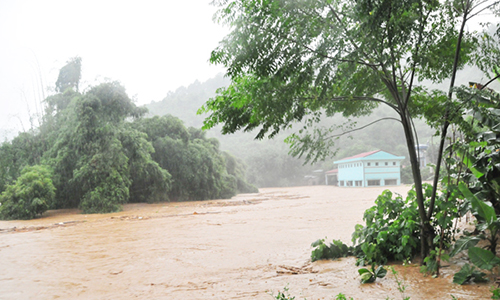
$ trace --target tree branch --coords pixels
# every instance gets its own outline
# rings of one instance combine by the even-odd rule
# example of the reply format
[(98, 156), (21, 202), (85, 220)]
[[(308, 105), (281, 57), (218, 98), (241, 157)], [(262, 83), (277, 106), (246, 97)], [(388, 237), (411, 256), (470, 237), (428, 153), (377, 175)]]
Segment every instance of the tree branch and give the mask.
[[(468, 16), (467, 20), (469, 20), (474, 17), (478, 15), (482, 12), (500, 3), (500, 1), (497, 1), (481, 9), (475, 13)], [(479, 3), (471, 8), (470, 10), (471, 12), (480, 5), (488, 1), (484, 1), (480, 3)]]
[[(349, 35), (347, 35), (349, 41), (356, 50), (361, 51), (364, 57), (369, 58), (371, 57), (366, 53), (350, 38), (349, 39)], [(342, 22), (339, 16), (338, 15), (337, 11), (333, 8), (331, 4), (328, 4), (328, 8), (329, 7), (331, 12), (332, 12), (339, 23), (342, 24)], [(343, 28), (346, 28), (346, 26), (343, 26)]]
[(401, 123), (401, 120), (391, 117), (386, 117), (374, 121), (361, 127), (356, 128), (342, 133), (326, 137), (326, 139), (330, 139), (342, 136), (353, 132), (361, 130), (372, 125), (381, 121), (388, 120), (393, 120)]
[(329, 100), (332, 101), (338, 101), (342, 102), (355, 101), (372, 101), (382, 103), (388, 106), (394, 110), (399, 114), (400, 114), (399, 108), (393, 104), (381, 99), (370, 97), (359, 96), (357, 97), (351, 97), (346, 96), (342, 97), (336, 97)]
[(311, 52), (316, 54), (324, 58), (325, 58), (341, 62), (354, 63), (355, 63), (375, 68), (380, 66), (380, 64), (373, 64), (362, 61), (351, 60), (335, 58), (335, 57), (325, 54), (319, 52), (304, 44), (298, 43), (296, 40), (289, 38), (286, 39), (289, 40), (295, 43), (300, 46), (304, 47), (305, 48)]

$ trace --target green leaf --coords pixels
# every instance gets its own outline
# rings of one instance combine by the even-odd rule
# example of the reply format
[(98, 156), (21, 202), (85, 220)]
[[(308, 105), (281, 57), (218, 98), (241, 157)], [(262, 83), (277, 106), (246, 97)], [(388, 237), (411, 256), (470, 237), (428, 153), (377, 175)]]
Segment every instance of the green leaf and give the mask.
[(365, 268), (360, 268), (362, 269), (358, 269), (358, 273), (361, 275), (365, 273), (371, 273), (371, 271)]
[(496, 214), (494, 208), (490, 206), (485, 202), (478, 199), (469, 189), (463, 182), (459, 182), (459, 190), (463, 193), (464, 197), (468, 199), (471, 203), (473, 210), (481, 217), (485, 219), (488, 225), (497, 220)]
[(387, 270), (381, 265), (375, 270), (374, 275), (379, 278), (384, 278), (386, 276), (387, 272)]
[(378, 243), (385, 243), (387, 241), (388, 233), (387, 231), (382, 231), (378, 233), (377, 239)]
[(473, 270), (472, 275), (474, 282), (477, 283), (487, 282), (490, 280), (484, 276), (486, 276), (486, 274), (485, 273), (475, 270)]
[(473, 247), (468, 250), (470, 261), (479, 268), (483, 269), (490, 270), (495, 266), (499, 264), (500, 264), (500, 258), (499, 258), (490, 251), (477, 247)]
[(324, 243), (324, 239), (319, 239), (317, 240), (311, 244), (312, 247), (316, 247), (319, 246), (319, 245)]
[(493, 294), (492, 295), (491, 299), (500, 299), (500, 288), (493, 289), (493, 288), (489, 291)]
[(487, 275), (486, 274), (482, 272), (475, 270), (475, 268), (474, 267), (469, 265), (470, 264), (464, 264), (466, 265), (462, 266), (461, 270), (454, 275), (454, 277), (453, 282), (461, 285), (471, 280), (472, 280), (477, 283), (483, 282), (487, 282), (489, 280), (483, 276)]
[(465, 152), (461, 149), (460, 149), (458, 150), (457, 151), (457, 155), (461, 158), (463, 163), (468, 167), (476, 178), (481, 178), (485, 174), (473, 165), (477, 164), (476, 163), (476, 158)]
[(361, 275), (361, 282), (364, 283), (371, 283), (375, 281), (375, 278), (371, 272), (366, 272), (362, 274)]
[(481, 240), (479, 237), (475, 236), (463, 236), (458, 240), (457, 240), (452, 249), (449, 255), (451, 257), (455, 256), (455, 255), (464, 250), (466, 250), (474, 246)]
[(457, 284), (461, 285), (465, 283), (471, 279), (471, 267), (469, 264), (465, 264), (460, 270), (459, 272), (455, 273), (455, 274), (453, 278), (453, 282)]

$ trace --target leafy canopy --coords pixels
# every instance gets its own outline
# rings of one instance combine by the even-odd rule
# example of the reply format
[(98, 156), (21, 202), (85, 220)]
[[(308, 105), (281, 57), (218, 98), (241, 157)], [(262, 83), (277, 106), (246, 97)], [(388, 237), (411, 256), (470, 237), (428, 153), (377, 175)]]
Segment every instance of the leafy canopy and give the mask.
[[(378, 104), (385, 103), (401, 114), (409, 109), (418, 114), (409, 97), (417, 69), (422, 78), (441, 80), (449, 76), (449, 63), (453, 62), (454, 46), (452, 39), (456, 34), (451, 12), (445, 10), (438, 1), (305, 1), (284, 0), (280, 1), (215, 1), (219, 7), (218, 20), (228, 24), (234, 29), (212, 53), (211, 62), (224, 65), (232, 81), (230, 87), (220, 89), (218, 96), (207, 102), (200, 112), (209, 112), (210, 116), (205, 120), (205, 129), (223, 123), (222, 133), (232, 133), (240, 129), (247, 131), (258, 128), (257, 138), (261, 138), (268, 134), (272, 137), (295, 122), (306, 120), (309, 126), (318, 121), (323, 113), (329, 116), (338, 113), (353, 117), (369, 114)], [(331, 134), (326, 133), (292, 139), (295, 154), (302, 155), (312, 151), (307, 158), (314, 160), (328, 156), (332, 144), (311, 141), (328, 141)], [(465, 58), (468, 51), (463, 51)]]
[(44, 213), (52, 203), (54, 199), (56, 190), (52, 182), (51, 177), (52, 173), (49, 167), (40, 165), (26, 167), (22, 170), (21, 174), (13, 184), (7, 186), (6, 190), (0, 195), (0, 219), (31, 219)]

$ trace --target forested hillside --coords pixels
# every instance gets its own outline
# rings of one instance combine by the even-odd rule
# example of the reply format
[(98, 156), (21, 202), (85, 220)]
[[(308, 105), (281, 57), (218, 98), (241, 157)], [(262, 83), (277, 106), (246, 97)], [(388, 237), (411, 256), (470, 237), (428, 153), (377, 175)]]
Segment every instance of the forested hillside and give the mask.
[[(332, 154), (327, 160), (318, 162), (313, 165), (306, 164), (304, 159), (291, 156), (289, 146), (284, 142), (287, 137), (301, 128), (301, 124), (297, 124), (293, 128), (279, 134), (272, 139), (255, 140), (256, 132), (239, 132), (228, 135), (222, 135), (219, 127), (207, 131), (207, 136), (216, 137), (220, 142), (222, 149), (242, 159), (247, 164), (247, 177), (249, 182), (260, 187), (304, 185), (308, 183), (304, 176), (313, 174), (314, 170), (328, 170), (333, 168), (333, 160), (363, 152), (378, 149), (384, 150), (394, 154), (408, 157), (406, 148), (404, 135), (399, 124), (393, 120), (384, 120), (362, 129), (339, 136)], [(197, 113), (200, 107), (210, 98), (214, 96), (217, 89), (228, 85), (228, 80), (220, 74), (214, 78), (202, 83), (197, 81), (187, 87), (182, 87), (173, 92), (169, 92), (163, 100), (146, 105), (150, 114), (159, 116), (169, 114), (178, 117), (187, 125), (201, 128), (206, 115)], [(340, 116), (325, 119), (318, 125), (326, 127), (348, 123), (351, 126), (345, 126), (332, 133), (332, 135), (340, 135), (345, 130), (360, 128), (393, 113), (389, 108), (380, 107), (369, 116), (352, 120), (345, 119)], [(434, 132), (421, 120), (417, 120), (417, 128), (419, 135), (419, 143), (426, 143), (431, 145), (428, 155), (428, 161), (433, 162), (432, 147), (433, 141), (432, 136)], [(410, 176), (406, 176), (407, 181), (411, 181)], [(409, 169), (403, 172), (410, 173)]]
[(56, 86), (57, 93), (45, 99), (46, 110), (40, 127), (20, 134), (11, 141), (5, 142), (0, 146), (0, 219), (25, 219), (32, 218), (50, 208), (79, 208), (87, 213), (119, 211), (121, 204), (129, 202), (150, 202), (174, 200), (197, 200), (227, 198), (242, 192), (256, 192), (256, 188), (246, 183), (244, 165), (236, 158), (220, 150), (218, 141), (213, 138), (207, 138), (201, 130), (192, 127), (186, 128), (178, 118), (171, 116), (145, 118), (146, 108), (136, 106), (127, 94), (125, 88), (116, 82), (104, 82), (80, 92), (78, 87), (81, 69), (80, 58), (75, 58), (62, 68)]

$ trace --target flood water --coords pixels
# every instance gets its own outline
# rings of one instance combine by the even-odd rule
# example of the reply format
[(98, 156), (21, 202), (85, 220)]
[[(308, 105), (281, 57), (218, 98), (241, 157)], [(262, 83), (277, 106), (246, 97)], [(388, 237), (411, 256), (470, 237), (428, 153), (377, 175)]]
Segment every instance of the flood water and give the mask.
[[(355, 299), (402, 299), (392, 273), (372, 284), (360, 284), (354, 257), (333, 261), (310, 262), (311, 243), (319, 238), (340, 239), (349, 245), (354, 225), (362, 222), (363, 211), (372, 205), (384, 188), (341, 188), (330, 186), (261, 189), (259, 194), (238, 195), (229, 200), (216, 200), (200, 202), (126, 205), (122, 212), (102, 215), (84, 215), (75, 210), (50, 211), (42, 218), (29, 221), (0, 221), (0, 299), (274, 299), (268, 293), (276, 293), (287, 285), (296, 299), (334, 299), (339, 292)], [(422, 277), (417, 264), (406, 266), (395, 266), (401, 278), (405, 279), (406, 295), (414, 299), (451, 299), (452, 294), (458, 299), (488, 299), (490, 284), (457, 286), (451, 282), (458, 266), (445, 267), (441, 278)], [(390, 189), (405, 195), (409, 187), (401, 186)]]

